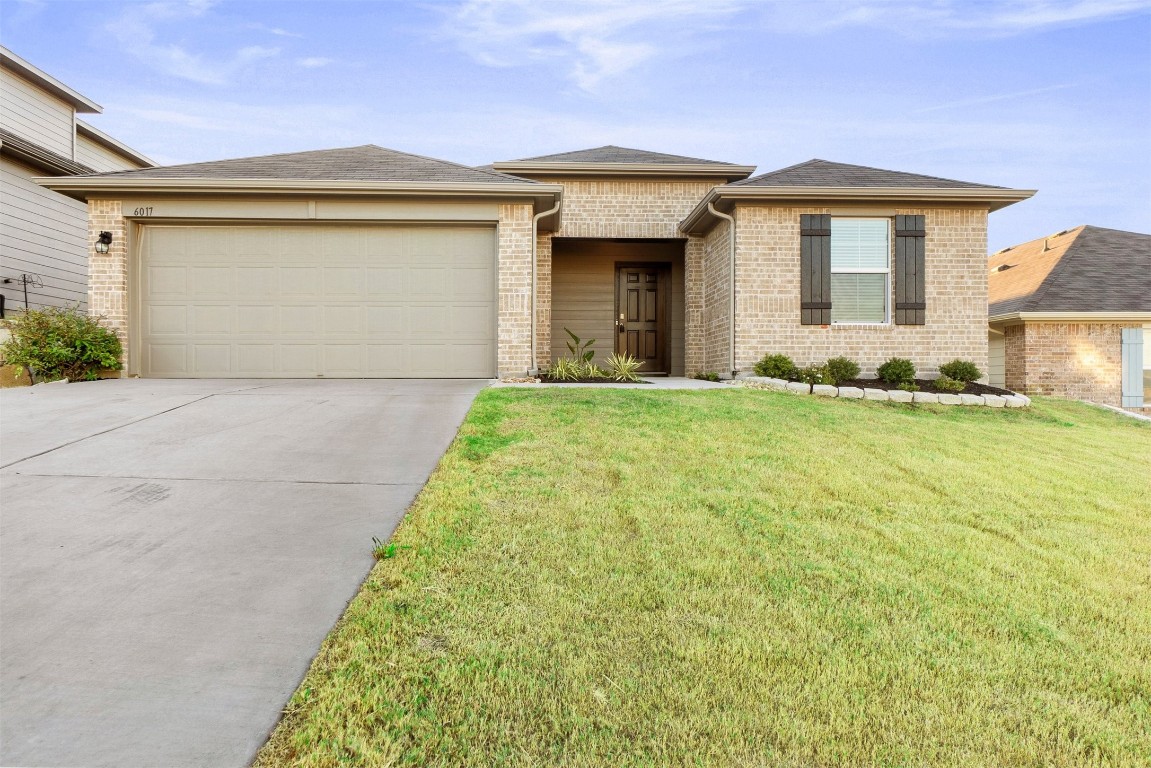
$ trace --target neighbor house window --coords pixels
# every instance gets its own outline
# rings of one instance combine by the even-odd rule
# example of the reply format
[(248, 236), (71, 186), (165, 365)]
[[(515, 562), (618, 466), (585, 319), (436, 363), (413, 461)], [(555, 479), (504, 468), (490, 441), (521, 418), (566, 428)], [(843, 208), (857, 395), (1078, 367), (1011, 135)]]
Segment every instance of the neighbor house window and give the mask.
[(831, 323), (887, 323), (889, 314), (888, 299), (890, 293), (890, 220), (883, 218), (831, 218)]

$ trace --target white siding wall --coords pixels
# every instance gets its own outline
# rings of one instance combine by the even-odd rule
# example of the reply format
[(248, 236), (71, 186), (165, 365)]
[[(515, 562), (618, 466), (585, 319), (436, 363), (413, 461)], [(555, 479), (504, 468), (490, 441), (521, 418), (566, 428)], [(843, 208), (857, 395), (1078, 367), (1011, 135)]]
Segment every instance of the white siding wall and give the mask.
[(10, 278), (14, 282), (0, 285), (8, 309), (24, 308), (23, 289), (19, 282), (20, 275), (26, 273), (39, 275), (44, 287), (29, 287), (29, 302), (32, 307), (44, 306), (87, 305), (87, 210), (84, 204), (36, 185), (30, 178), (44, 174), (5, 158), (0, 158), (0, 278)]
[(127, 159), (84, 135), (78, 133), (75, 160), (80, 163), (88, 166), (97, 172), (107, 172), (136, 169), (142, 166)]
[(75, 114), (71, 105), (17, 77), (5, 69), (0, 69), (0, 127), (67, 158), (73, 158), (73, 137)]
[(988, 383), (992, 386), (1003, 388), (1005, 384), (1005, 347), (1003, 333), (988, 332)]

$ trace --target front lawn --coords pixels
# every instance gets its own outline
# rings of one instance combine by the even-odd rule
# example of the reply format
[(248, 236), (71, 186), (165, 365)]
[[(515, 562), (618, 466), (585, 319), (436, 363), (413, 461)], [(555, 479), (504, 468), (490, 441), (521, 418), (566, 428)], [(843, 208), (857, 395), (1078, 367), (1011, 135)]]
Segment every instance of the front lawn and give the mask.
[(1019, 766), (1148, 765), (1151, 761), (1151, 426), (1079, 404), (1039, 399), (1029, 410), (924, 407), (800, 397), (766, 391), (496, 390), (482, 392), (454, 444), (393, 539), (395, 555), (380, 562), (325, 645), (256, 764), (319, 766)]

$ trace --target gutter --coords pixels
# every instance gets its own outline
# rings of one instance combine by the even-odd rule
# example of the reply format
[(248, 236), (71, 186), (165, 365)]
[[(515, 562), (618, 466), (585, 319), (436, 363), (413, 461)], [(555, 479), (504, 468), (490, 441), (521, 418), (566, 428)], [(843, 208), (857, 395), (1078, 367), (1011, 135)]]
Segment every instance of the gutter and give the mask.
[(707, 205), (710, 214), (729, 221), (729, 275), (730, 279), (729, 292), (729, 307), (730, 327), (729, 350), (729, 369), (733, 379), (736, 374), (736, 262), (735, 221), (733, 216), (718, 211), (710, 201)]
[(152, 178), (135, 176), (134, 170), (94, 176), (81, 176), (64, 178), (40, 177), (33, 179), (37, 184), (81, 200), (93, 194), (112, 193), (196, 194), (213, 193), (240, 194), (245, 193), (325, 195), (361, 195), (449, 197), (542, 198), (558, 199), (562, 194), (562, 185), (535, 182), (509, 183), (487, 182), (449, 183), (398, 181), (279, 179)]
[(561, 206), (562, 200), (557, 195), (554, 206), (549, 210), (537, 213), (533, 216), (531, 234), (531, 248), (532, 260), (531, 265), (530, 340), (531, 355), (529, 364), (528, 375), (533, 376), (538, 374), (537, 339), (537, 319), (538, 315), (537, 304), (537, 257), (538, 223), (544, 217), (557, 213)]
[(1087, 323), (1114, 322), (1151, 322), (1151, 311), (1104, 311), (1100, 312), (1078, 311), (1025, 312), (1002, 313), (989, 316), (988, 323), (994, 323), (1014, 321), (1027, 322), (1083, 322)]
[(923, 202), (985, 204), (993, 211), (1032, 197), (1037, 190), (998, 188), (927, 188), (903, 187), (840, 187), (784, 186), (760, 187), (745, 185), (723, 185), (712, 190), (679, 225), (680, 231), (697, 236), (710, 228), (709, 205), (722, 199), (740, 200), (845, 202), (872, 203), (880, 202), (895, 203), (919, 203)]

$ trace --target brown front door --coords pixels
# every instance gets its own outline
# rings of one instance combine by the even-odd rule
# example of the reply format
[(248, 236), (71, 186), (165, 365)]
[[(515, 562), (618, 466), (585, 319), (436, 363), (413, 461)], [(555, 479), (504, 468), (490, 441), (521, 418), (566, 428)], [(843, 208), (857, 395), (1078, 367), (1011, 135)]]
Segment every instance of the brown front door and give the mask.
[(639, 266), (617, 266), (616, 335), (616, 353), (632, 355), (643, 363), (640, 370), (646, 373), (668, 373), (667, 330), (667, 288), (670, 269), (665, 263)]

